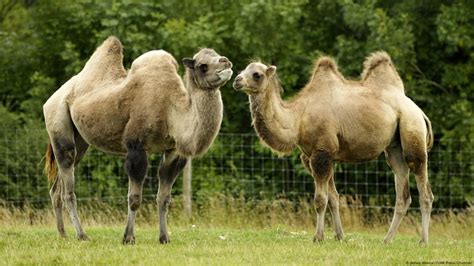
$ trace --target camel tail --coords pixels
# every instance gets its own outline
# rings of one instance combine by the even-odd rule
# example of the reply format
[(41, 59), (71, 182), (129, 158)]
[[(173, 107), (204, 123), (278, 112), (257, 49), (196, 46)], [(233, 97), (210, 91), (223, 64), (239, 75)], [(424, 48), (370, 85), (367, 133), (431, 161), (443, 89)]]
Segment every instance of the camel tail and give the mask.
[(370, 79), (375, 83), (380, 82), (380, 85), (385, 85), (390, 84), (401, 89), (403, 92), (404, 90), (403, 83), (389, 55), (384, 51), (379, 51), (371, 54), (367, 57), (363, 64), (364, 69), (361, 76), (363, 81)]
[(45, 164), (44, 168), (44, 172), (45, 172), (48, 178), (49, 184), (53, 184), (57, 176), (57, 167), (54, 154), (51, 143), (48, 143), (48, 145), (46, 153), (44, 157)]
[(427, 130), (427, 151), (430, 151), (432, 149), (434, 140), (431, 123), (427, 116), (423, 113), (423, 116), (426, 124)]

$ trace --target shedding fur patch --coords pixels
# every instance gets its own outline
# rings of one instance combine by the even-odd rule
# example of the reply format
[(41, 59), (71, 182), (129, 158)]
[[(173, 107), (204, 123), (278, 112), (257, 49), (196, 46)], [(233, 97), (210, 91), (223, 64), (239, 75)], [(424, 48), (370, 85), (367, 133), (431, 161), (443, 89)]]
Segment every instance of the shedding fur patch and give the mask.
[(125, 168), (129, 176), (133, 181), (137, 182), (141, 182), (145, 177), (147, 169), (147, 155), (142, 142), (138, 140), (131, 140), (126, 143), (127, 149), (127, 153), (125, 165)]
[(384, 51), (378, 51), (369, 55), (365, 60), (363, 64), (364, 68), (362, 75), (362, 80), (365, 80), (371, 72), (374, 69), (378, 66), (384, 63), (391, 64), (393, 65), (392, 61), (389, 55)]

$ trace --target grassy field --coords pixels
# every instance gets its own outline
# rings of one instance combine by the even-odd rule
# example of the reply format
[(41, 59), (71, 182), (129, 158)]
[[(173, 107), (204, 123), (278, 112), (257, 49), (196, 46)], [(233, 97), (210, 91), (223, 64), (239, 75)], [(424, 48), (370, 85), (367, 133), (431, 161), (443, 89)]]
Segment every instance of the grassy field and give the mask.
[(0, 265), (29, 265), (33, 264), (48, 265), (60, 264), (105, 265), (263, 265), (297, 265), (334, 264), (367, 265), (419, 263), (444, 264), (474, 264), (474, 213), (472, 208), (456, 213), (452, 212), (433, 214), (430, 230), (430, 243), (426, 246), (419, 245), (420, 218), (419, 211), (414, 211), (404, 218), (393, 244), (387, 245), (381, 243), (391, 218), (391, 213), (373, 212), (368, 216), (367, 209), (342, 207), (341, 212), (342, 221), (346, 234), (344, 241), (334, 241), (329, 214), (327, 222), (326, 241), (322, 243), (312, 243), (314, 229), (314, 214), (310, 205), (300, 201), (297, 209), (292, 203), (285, 201), (275, 201), (252, 203), (235, 199), (218, 199), (201, 209), (195, 207), (195, 214), (190, 220), (184, 217), (178, 203), (171, 209), (169, 223), (172, 243), (162, 246), (158, 241), (158, 224), (155, 204), (148, 203), (141, 206), (136, 223), (136, 245), (126, 247), (121, 243), (126, 216), (126, 209), (102, 203), (80, 203), (79, 211), (86, 231), (92, 240), (87, 242), (80, 242), (74, 239), (74, 233), (69, 219), (65, 219), (69, 237), (65, 239), (59, 238), (54, 225), (54, 218), (51, 208), (36, 209), (29, 207), (17, 208), (0, 204)]
[[(72, 237), (63, 240), (58, 237), (54, 228), (50, 226), (13, 226), (4, 228), (0, 232), (0, 264), (12, 265), (21, 264), (27, 265), (36, 264), (46, 265), (57, 264), (81, 264), (122, 265), (126, 264), (165, 265), (231, 265), (246, 264), (261, 265), (290, 264), (305, 265), (322, 263), (359, 265), (364, 264), (380, 264), (433, 263), (474, 263), (474, 241), (470, 239), (459, 240), (433, 237), (428, 246), (419, 246), (417, 236), (401, 235), (397, 236), (393, 244), (387, 245), (382, 244), (383, 234), (360, 233), (358, 232), (348, 233), (345, 240), (341, 242), (330, 239), (318, 244), (311, 242), (312, 234), (305, 231), (293, 231), (287, 228), (263, 229), (242, 229), (186, 227), (171, 227), (172, 241), (169, 245), (160, 245), (157, 240), (157, 230), (149, 226), (144, 228), (138, 227), (136, 234), (137, 244), (130, 246), (121, 245), (122, 227), (114, 226), (101, 227), (97, 226), (87, 228), (92, 241), (84, 242), (75, 241)], [(328, 230), (327, 235), (333, 236)], [(69, 235), (74, 235), (70, 230)]]

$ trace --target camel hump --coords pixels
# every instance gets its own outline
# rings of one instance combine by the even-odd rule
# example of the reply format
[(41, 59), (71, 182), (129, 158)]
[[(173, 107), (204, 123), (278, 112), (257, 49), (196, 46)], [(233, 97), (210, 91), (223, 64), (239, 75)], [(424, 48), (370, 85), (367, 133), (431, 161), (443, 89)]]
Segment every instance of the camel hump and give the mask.
[(141, 68), (148, 68), (151, 66), (159, 66), (167, 68), (175, 72), (178, 70), (179, 66), (175, 58), (169, 53), (164, 50), (153, 50), (145, 53), (141, 55), (132, 62), (131, 68), (131, 72), (135, 72), (137, 70)]
[(312, 77), (311, 82), (322, 83), (325, 81), (332, 80), (330, 81), (339, 80), (343, 81), (345, 80), (341, 73), (339, 71), (336, 63), (334, 59), (330, 57), (326, 56), (322, 56), (316, 60), (314, 64), (314, 68)]
[(392, 61), (390, 56), (384, 51), (378, 51), (369, 55), (365, 60), (363, 64), (364, 69), (362, 73), (362, 81), (371, 81), (379, 85), (391, 85), (396, 87), (404, 91), (403, 83)]
[(322, 56), (316, 60), (315, 65), (314, 71), (315, 73), (322, 70), (330, 70), (336, 72), (338, 72), (337, 64), (333, 58), (326, 56)]
[(92, 77), (96, 77), (101, 80), (109, 78), (114, 79), (125, 76), (126, 72), (123, 66), (123, 47), (120, 41), (117, 37), (113, 36), (109, 36), (95, 51), (91, 57), (86, 64), (81, 72), (86, 76)]

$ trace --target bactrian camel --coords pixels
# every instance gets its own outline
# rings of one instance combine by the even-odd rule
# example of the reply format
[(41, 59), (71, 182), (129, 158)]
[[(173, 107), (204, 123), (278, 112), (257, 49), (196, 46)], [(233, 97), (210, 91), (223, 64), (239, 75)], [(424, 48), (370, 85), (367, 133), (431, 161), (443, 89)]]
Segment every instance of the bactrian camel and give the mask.
[(339, 214), (339, 197), (334, 182), (333, 162), (361, 162), (374, 159), (384, 152), (388, 164), (395, 174), (396, 200), (394, 216), (384, 242), (389, 243), (393, 238), (411, 202), (409, 187), (409, 172), (415, 173), (419, 193), (422, 218), (422, 243), (428, 243), (428, 231), (433, 198), (428, 179), (428, 152), (433, 143), (432, 131), (430, 122), (420, 108), (404, 94), (404, 85), (387, 53), (383, 52), (372, 53), (365, 61), (360, 81), (351, 81), (344, 78), (333, 59), (325, 56), (316, 61), (312, 75), (306, 86), (291, 100), (285, 102), (281, 97), (281, 87), (276, 74), (276, 67), (256, 62), (250, 64), (236, 77), (233, 85), (235, 89), (245, 91), (249, 96), (253, 125), (261, 141), (277, 153), (286, 154), (298, 147), (301, 152), (301, 160), (308, 172), (313, 176), (315, 183), (315, 193), (314, 202), (317, 215), (315, 241), (324, 240), (324, 215), (328, 203), (332, 216), (337, 240), (343, 238), (343, 231)]
[(62, 211), (62, 203), (66, 203), (78, 239), (83, 240), (89, 239), (81, 227), (76, 207), (76, 197), (74, 191), (74, 169), (84, 155), (90, 145), (109, 154), (125, 155), (125, 167), (129, 177), (128, 202), (128, 220), (123, 239), (124, 244), (135, 242), (134, 229), (135, 217), (142, 200), (142, 189), (147, 169), (147, 155), (154, 153), (163, 153), (159, 169), (159, 190), (157, 196), (160, 226), (159, 242), (166, 243), (170, 242), (166, 221), (167, 212), (171, 199), (171, 190), (177, 176), (185, 165), (188, 158), (201, 155), (208, 149), (219, 131), (223, 115), (223, 104), (219, 89), (232, 77), (232, 63), (225, 57), (221, 56), (211, 49), (202, 49), (192, 58), (186, 58), (182, 60), (186, 68), (184, 82), (178, 74), (178, 65), (173, 56), (162, 50), (156, 50), (145, 53), (134, 60), (129, 71), (125, 70), (122, 63), (123, 55), (121, 42), (116, 37), (109, 37), (93, 54), (80, 73), (70, 79), (48, 99), (43, 108), (46, 126), (50, 142), (46, 155), (46, 170), (52, 186), (50, 192), (56, 218), (57, 228), (61, 236), (65, 236)]

